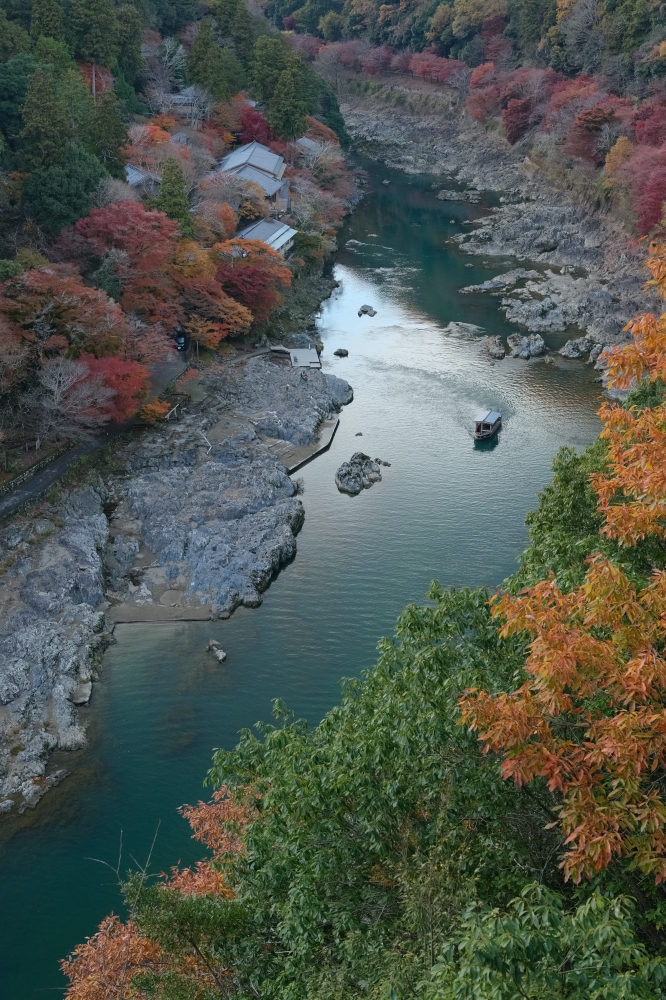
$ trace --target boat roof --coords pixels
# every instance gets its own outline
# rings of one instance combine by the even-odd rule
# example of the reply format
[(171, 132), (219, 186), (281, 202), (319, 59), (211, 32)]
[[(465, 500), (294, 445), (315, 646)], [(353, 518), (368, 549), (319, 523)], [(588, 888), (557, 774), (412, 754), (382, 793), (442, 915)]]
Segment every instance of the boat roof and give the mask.
[(483, 410), (478, 412), (475, 418), (475, 422), (480, 423), (480, 422), (487, 423), (494, 423), (502, 417), (500, 412), (492, 410)]

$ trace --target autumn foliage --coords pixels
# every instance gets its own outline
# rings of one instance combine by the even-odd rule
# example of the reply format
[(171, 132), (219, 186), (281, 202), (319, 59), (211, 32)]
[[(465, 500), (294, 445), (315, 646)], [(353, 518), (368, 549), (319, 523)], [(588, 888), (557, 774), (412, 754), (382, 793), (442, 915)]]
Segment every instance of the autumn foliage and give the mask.
[[(194, 997), (221, 985), (229, 974), (213, 968), (196, 942), (188, 947), (166, 951), (155, 941), (143, 935), (134, 918), (124, 922), (112, 914), (103, 920), (95, 934), (75, 950), (61, 966), (70, 983), (65, 995), (68, 1000), (144, 1000), (145, 995), (136, 983), (136, 977), (147, 974), (176, 976), (181, 983), (186, 982)], [(183, 806), (180, 811), (193, 829), (193, 838), (204, 844), (211, 852), (213, 861), (203, 860), (186, 869), (172, 868), (169, 874), (163, 874), (160, 883), (162, 891), (180, 895), (232, 899), (234, 894), (229, 887), (223, 870), (216, 864), (229, 855), (237, 855), (242, 849), (242, 833), (256, 814), (255, 808), (248, 804), (252, 789), (240, 788), (233, 792), (223, 785), (215, 792), (211, 802)]]
[[(463, 720), (477, 731), (486, 748), (502, 755), (502, 775), (522, 785), (541, 777), (557, 798), (556, 812), (565, 840), (564, 871), (576, 880), (595, 873), (622, 856), (658, 883), (666, 880), (666, 806), (657, 780), (666, 766), (666, 661), (662, 655), (666, 636), (666, 573), (656, 569), (645, 586), (639, 586), (612, 560), (598, 553), (591, 556), (584, 583), (565, 594), (552, 577), (516, 595), (499, 595), (491, 601), (504, 638), (520, 633), (529, 639), (525, 684), (512, 693), (493, 696), (483, 691), (470, 690), (462, 701)], [(641, 410), (605, 403), (599, 411), (604, 425), (601, 436), (608, 446), (608, 472), (591, 476), (604, 520), (601, 533), (629, 547), (648, 537), (663, 539), (666, 529), (666, 405)], [(666, 317), (647, 314), (630, 323), (634, 342), (610, 351), (609, 373), (616, 386), (666, 377)], [(666, 246), (652, 246), (649, 264), (654, 287), (666, 297)]]

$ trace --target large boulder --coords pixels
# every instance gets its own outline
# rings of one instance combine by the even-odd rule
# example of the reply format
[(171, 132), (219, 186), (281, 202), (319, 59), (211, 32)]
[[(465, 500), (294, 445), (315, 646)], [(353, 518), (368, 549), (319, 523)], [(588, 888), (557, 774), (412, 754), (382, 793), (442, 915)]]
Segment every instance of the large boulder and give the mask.
[(577, 359), (590, 352), (594, 345), (594, 341), (588, 337), (584, 336), (576, 339), (569, 340), (559, 352), (561, 356), (571, 359)]
[(543, 339), (539, 334), (533, 334), (529, 336), (522, 336), (518, 334), (512, 334), (507, 338), (507, 342), (511, 350), (511, 356), (527, 360), (533, 357), (541, 356), (547, 352), (547, 348)]
[(357, 495), (364, 489), (368, 488), (375, 482), (381, 481), (382, 478), (379, 465), (367, 455), (361, 452), (355, 452), (348, 462), (344, 462), (338, 469), (335, 476), (335, 481), (339, 490), (350, 495)]

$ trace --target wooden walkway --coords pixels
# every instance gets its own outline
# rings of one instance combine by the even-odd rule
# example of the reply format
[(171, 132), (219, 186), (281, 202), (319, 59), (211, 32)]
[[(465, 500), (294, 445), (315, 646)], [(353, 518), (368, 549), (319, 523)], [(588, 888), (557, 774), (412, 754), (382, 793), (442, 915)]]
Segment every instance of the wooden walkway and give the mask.
[(271, 438), (262, 438), (287, 469), (290, 476), (315, 458), (329, 449), (339, 425), (340, 421), (336, 414), (324, 420), (321, 429), (321, 433), (318, 440), (308, 445), (300, 446), (294, 445), (290, 442)]

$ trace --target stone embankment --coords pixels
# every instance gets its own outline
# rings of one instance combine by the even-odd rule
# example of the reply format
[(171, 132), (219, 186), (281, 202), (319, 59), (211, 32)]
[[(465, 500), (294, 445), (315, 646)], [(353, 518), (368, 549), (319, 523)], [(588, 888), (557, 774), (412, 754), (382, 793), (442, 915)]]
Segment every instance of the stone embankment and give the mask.
[(348, 98), (341, 104), (346, 123), (356, 148), (364, 154), (410, 173), (430, 173), (443, 179), (433, 185), (433, 196), (448, 201), (457, 197), (451, 182), (459, 184), (458, 200), (476, 203), (484, 192), (502, 192), (499, 206), (481, 212), (470, 227), (452, 238), (464, 251), (489, 261), (509, 257), (532, 266), (512, 269), (482, 285), (462, 290), (471, 293), (486, 292), (497, 296), (508, 321), (535, 335), (573, 330), (577, 339), (583, 334), (597, 346), (625, 341), (624, 325), (637, 313), (659, 307), (643, 290), (645, 249), (607, 216), (587, 209), (550, 184), (519, 145), (512, 147), (497, 134), (486, 130), (462, 111), (442, 108), (439, 112), (420, 115), (396, 108), (378, 115), (378, 103), (367, 98)]
[(203, 619), (228, 615), (237, 605), (256, 606), (275, 572), (296, 553), (296, 535), (305, 518), (298, 491), (278, 457), (283, 442), (304, 445), (316, 440), (323, 422), (353, 398), (351, 389), (345, 381), (317, 370), (300, 371), (262, 356), (235, 364), (227, 362), (206, 369), (183, 385), (177, 410), (169, 420), (139, 434), (115, 453), (116, 472), (103, 480), (97, 474), (83, 487), (65, 489), (0, 530), (0, 813), (25, 812), (68, 773), (62, 768), (48, 773), (49, 753), (82, 747), (86, 740), (82, 708), (89, 700), (103, 650), (110, 641), (115, 621)]

